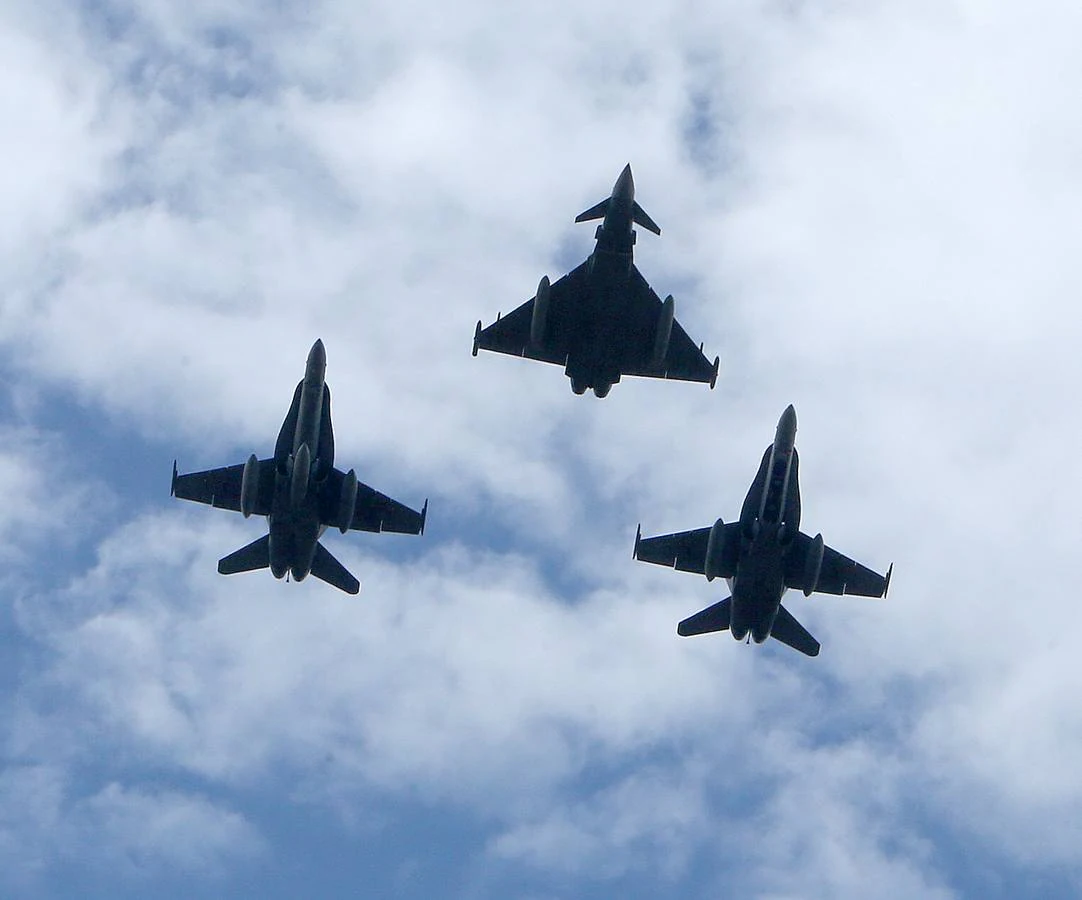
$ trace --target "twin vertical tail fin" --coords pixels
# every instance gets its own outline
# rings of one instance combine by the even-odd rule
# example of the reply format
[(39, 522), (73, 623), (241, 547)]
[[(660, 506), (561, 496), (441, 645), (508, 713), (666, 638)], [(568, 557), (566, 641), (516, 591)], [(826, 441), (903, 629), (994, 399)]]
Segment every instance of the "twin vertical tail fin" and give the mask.
[(360, 589), (360, 583), (322, 544), (317, 542), (310, 573), (317, 578), (349, 594), (357, 594)]

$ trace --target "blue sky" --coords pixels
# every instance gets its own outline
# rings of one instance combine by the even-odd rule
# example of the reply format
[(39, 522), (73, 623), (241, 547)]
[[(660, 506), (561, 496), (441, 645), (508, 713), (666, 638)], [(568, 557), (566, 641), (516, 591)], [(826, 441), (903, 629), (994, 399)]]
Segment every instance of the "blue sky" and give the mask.
[[(1081, 613), (1071, 591), (1079, 534), (1075, 485), (1079, 359), (1077, 211), (1082, 205), (1082, 124), (1072, 116), (1082, 79), (1075, 43), (1082, 13), (1067, 2), (780, 4), (463, 3), (442, 11), (421, 3), (234, 4), (215, 0), (72, 3), (13, 1), (0, 10), (0, 114), (8, 124), (0, 151), (0, 562), (0, 712), (0, 896), (606, 898), (1076, 897), (1082, 890)], [(723, 360), (717, 389), (627, 379), (606, 400), (573, 396), (559, 369), (469, 351), (474, 323), (510, 310), (590, 252), (592, 229), (572, 217), (605, 196), (626, 161), (662, 237), (640, 234), (636, 263), (694, 337)], [(256, 537), (261, 524), (167, 498), (172, 458), (188, 471), (269, 453), (314, 338), (326, 341), (339, 465), (408, 504), (432, 500), (424, 538), (330, 534), (327, 545), (363, 582), (359, 597), (257, 574), (220, 578), (215, 560)], [(734, 518), (782, 408), (798, 408), (804, 528), (878, 570), (897, 563), (889, 601), (796, 596), (787, 605), (824, 645), (814, 661), (777, 646), (675, 637), (676, 621), (720, 598), (717, 584), (630, 561), (636, 522), (650, 535)]]

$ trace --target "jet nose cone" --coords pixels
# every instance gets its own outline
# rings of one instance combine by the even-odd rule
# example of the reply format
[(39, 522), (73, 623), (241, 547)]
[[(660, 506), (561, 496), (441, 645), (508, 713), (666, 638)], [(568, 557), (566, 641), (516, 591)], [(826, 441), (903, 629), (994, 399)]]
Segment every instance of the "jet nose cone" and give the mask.
[(623, 169), (614, 186), (612, 194), (614, 199), (633, 200), (635, 191), (630, 162)]
[(326, 367), (326, 354), (322, 339), (317, 339), (313, 345), (308, 355), (306, 367), (306, 373), (310, 376), (322, 378)]
[(787, 452), (794, 446), (797, 427), (797, 420), (794, 406), (790, 404), (783, 413), (779, 421), (777, 428), (775, 442), (780, 448)]

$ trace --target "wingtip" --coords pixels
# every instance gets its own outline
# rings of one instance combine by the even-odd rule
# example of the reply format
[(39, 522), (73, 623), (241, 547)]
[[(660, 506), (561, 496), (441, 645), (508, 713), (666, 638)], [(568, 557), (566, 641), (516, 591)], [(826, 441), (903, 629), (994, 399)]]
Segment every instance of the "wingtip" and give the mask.
[(888, 571), (886, 575), (885, 580), (884, 590), (882, 595), (885, 600), (889, 591), (890, 584), (893, 570), (893, 561), (888, 568)]
[(472, 356), (477, 357), (479, 349), (479, 344), (482, 328), (481, 320), (478, 320), (476, 324), (474, 338), (473, 337)]
[(170, 492), (170, 496), (175, 496), (175, 489), (178, 478), (178, 471), (176, 458), (173, 462)]
[(421, 512), (421, 521), (419, 534), (423, 536), (424, 534), (426, 522), (428, 505), (428, 498), (426, 498)]
[(710, 389), (714, 390), (719, 373), (720, 363), (720, 356), (716, 356), (713, 365), (712, 376), (710, 382)]
[(641, 522), (637, 526), (636, 534), (633, 552), (633, 559), (637, 559), (641, 540)]

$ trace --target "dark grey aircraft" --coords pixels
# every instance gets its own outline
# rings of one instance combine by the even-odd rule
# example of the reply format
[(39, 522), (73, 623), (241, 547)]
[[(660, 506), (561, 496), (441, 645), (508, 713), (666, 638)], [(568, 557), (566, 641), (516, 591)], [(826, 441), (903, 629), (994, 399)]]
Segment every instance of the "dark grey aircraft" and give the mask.
[(171, 493), (176, 497), (241, 512), (246, 518), (253, 514), (267, 516), (270, 533), (218, 561), (218, 572), (225, 575), (270, 567), (276, 579), (291, 574), (296, 582), (310, 574), (353, 595), (361, 589), (358, 581), (318, 540), (327, 526), (335, 526), (344, 534), (350, 529), (374, 532), (423, 533), (428, 501), (419, 513), (359, 482), (353, 469), (346, 473), (334, 468), (334, 444), (330, 407), (330, 391), (325, 383), (326, 355), (322, 340), (317, 340), (309, 352), (303, 380), (299, 383), (278, 437), (273, 458), (260, 460), (253, 454), (242, 464), (179, 476), (174, 461)]
[(821, 533), (812, 538), (799, 530), (801, 508), (798, 481), (798, 455), (795, 447), (796, 415), (792, 404), (782, 414), (773, 443), (765, 451), (759, 470), (745, 499), (738, 522), (727, 525), (719, 518), (713, 526), (646, 539), (637, 532), (634, 553), (636, 559), (705, 575), (709, 582), (718, 576), (727, 579), (733, 595), (678, 623), (678, 634), (687, 636), (729, 629), (738, 641), (749, 635), (758, 644), (770, 636), (807, 655), (817, 656), (821, 645), (779, 602), (787, 589), (799, 589), (808, 597), (814, 591), (884, 598), (888, 589), (893, 566), (884, 577), (824, 545)]
[(671, 294), (662, 302), (633, 264), (634, 223), (660, 236), (660, 229), (635, 200), (634, 182), (629, 164), (616, 181), (611, 196), (577, 216), (575, 222), (603, 219), (596, 232), (596, 247), (586, 261), (551, 285), (547, 276), (542, 277), (535, 296), (485, 329), (477, 322), (473, 344), (473, 356), (482, 349), (563, 365), (576, 395), (592, 387), (597, 397), (604, 397), (623, 374), (703, 382), (715, 386), (719, 365), (718, 357), (711, 364), (674, 318), (675, 305)]

